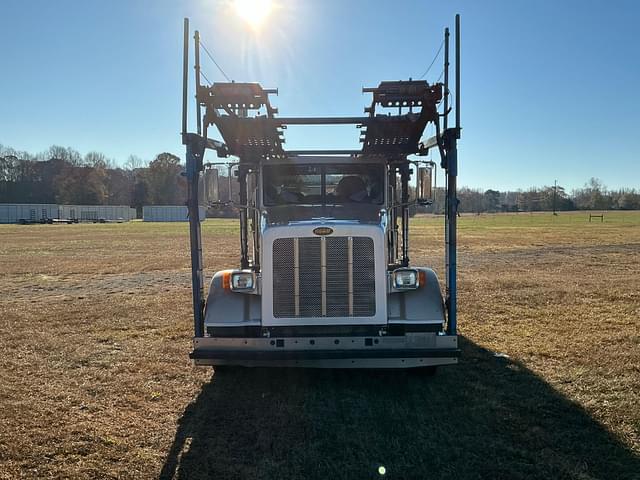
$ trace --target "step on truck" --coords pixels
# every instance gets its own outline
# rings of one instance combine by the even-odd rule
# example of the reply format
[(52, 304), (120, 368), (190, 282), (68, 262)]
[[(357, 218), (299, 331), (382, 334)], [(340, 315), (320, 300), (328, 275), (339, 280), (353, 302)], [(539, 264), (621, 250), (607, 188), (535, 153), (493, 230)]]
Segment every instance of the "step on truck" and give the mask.
[[(455, 21), (455, 109), (450, 108), (449, 73), (449, 31), (445, 28), (444, 83), (430, 84), (425, 80), (387, 81), (362, 91), (372, 97), (363, 117), (280, 117), (270, 98), (278, 90), (262, 88), (258, 83), (226, 83), (200, 84), (199, 32), (194, 35), (197, 133), (187, 132), (189, 21), (185, 18), (184, 41), (182, 139), (186, 149), (194, 327), (192, 359), (196, 365), (214, 365), (346, 368), (423, 368), (431, 372), (436, 366), (458, 363), (459, 352), (456, 328), (456, 213), (457, 142), (460, 136), (459, 16)], [(432, 203), (435, 162), (426, 158), (432, 148), (446, 176), (445, 240), (446, 274), (443, 290), (433, 269), (410, 263), (410, 207)], [(198, 210), (201, 204), (231, 206), (239, 210), (239, 266), (213, 273), (206, 293), (202, 256), (202, 233)], [(356, 150), (286, 150), (284, 132), (288, 125), (338, 125), (355, 125), (363, 147)], [(215, 152), (219, 161), (204, 161), (206, 151)], [(423, 138), (427, 125), (434, 125), (434, 136)], [(208, 138), (213, 127), (222, 139)], [(447, 126), (454, 109), (455, 126)]]

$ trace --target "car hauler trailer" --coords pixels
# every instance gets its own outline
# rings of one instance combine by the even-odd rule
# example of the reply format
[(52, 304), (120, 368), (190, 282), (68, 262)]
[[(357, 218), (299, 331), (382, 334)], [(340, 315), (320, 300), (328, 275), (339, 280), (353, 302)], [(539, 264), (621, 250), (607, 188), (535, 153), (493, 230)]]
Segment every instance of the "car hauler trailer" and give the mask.
[[(425, 81), (391, 81), (362, 91), (373, 95), (363, 117), (299, 118), (279, 117), (269, 98), (278, 91), (263, 88), (257, 83), (228, 83), (200, 84), (199, 33), (195, 32), (195, 56), (197, 133), (187, 132), (187, 103), (189, 22), (185, 19), (184, 39), (182, 140), (186, 148), (194, 324), (192, 360), (198, 365), (284, 366), (346, 368), (396, 368), (425, 367), (432, 372), (435, 366), (457, 363), (459, 352), (456, 328), (456, 213), (457, 141), (460, 137), (459, 19), (456, 15), (455, 127), (448, 129), (449, 101), (449, 30), (445, 30), (444, 83), (429, 84)], [(205, 301), (199, 204), (203, 195), (209, 203), (222, 203), (217, 186), (219, 168), (227, 169), (228, 181), (239, 182), (238, 202), (232, 202), (240, 211), (240, 268), (215, 272)], [(431, 202), (433, 162), (423, 159), (432, 148), (438, 151), (446, 178), (446, 287), (443, 294), (433, 269), (414, 266), (409, 259), (409, 206)], [(354, 124), (360, 129), (361, 150), (285, 151), (283, 131), (289, 125), (329, 125)], [(204, 162), (205, 150), (214, 150), (220, 158), (235, 157), (231, 162)], [(216, 127), (224, 141), (208, 139), (210, 126)], [(435, 125), (435, 137), (421, 139), (429, 123)], [(409, 196), (413, 173), (416, 181), (415, 199)]]

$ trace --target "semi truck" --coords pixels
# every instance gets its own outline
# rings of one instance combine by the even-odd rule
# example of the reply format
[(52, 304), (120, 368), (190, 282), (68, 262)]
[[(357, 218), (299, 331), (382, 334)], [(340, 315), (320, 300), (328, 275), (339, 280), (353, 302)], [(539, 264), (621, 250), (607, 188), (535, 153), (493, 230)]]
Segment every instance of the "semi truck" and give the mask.
[[(376, 87), (362, 89), (372, 97), (363, 117), (280, 117), (270, 98), (278, 92), (255, 83), (232, 82), (200, 84), (199, 33), (195, 32), (196, 109), (197, 133), (189, 133), (187, 127), (189, 23), (185, 18), (182, 139), (186, 149), (194, 330), (192, 358), (196, 365), (210, 366), (356, 368), (421, 368), (431, 374), (437, 366), (457, 363), (460, 354), (456, 322), (456, 212), (457, 142), (460, 137), (459, 64), (459, 17), (456, 17), (455, 126), (449, 128), (449, 29), (445, 29), (444, 83), (429, 83), (425, 80), (383, 81)], [(431, 265), (416, 265), (410, 258), (410, 208), (433, 201), (434, 162), (427, 155), (431, 149), (436, 151), (446, 178), (445, 244), (446, 277), (442, 285)], [(198, 212), (200, 204), (232, 205), (239, 210), (239, 264), (213, 273), (206, 291), (202, 254), (202, 233)], [(355, 125), (360, 135), (361, 148), (352, 150), (325, 149), (309, 150), (285, 150), (284, 132), (289, 125)], [(221, 170), (229, 182), (225, 199), (220, 194)], [(206, 151), (215, 152), (220, 161), (204, 161)], [(434, 125), (435, 135), (423, 138), (427, 125)], [(208, 138), (213, 127), (222, 139)], [(237, 198), (231, 195), (236, 181)]]

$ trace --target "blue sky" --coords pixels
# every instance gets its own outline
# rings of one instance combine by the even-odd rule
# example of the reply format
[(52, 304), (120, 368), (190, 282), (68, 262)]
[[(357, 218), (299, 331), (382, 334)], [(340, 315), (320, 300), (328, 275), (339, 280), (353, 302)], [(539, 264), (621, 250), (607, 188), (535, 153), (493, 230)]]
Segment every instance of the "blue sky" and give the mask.
[[(272, 100), (283, 116), (360, 115), (370, 98), (361, 94), (361, 86), (375, 86), (379, 81), (421, 76), (439, 47), (444, 26), (453, 26), (454, 13), (462, 14), (462, 102), (463, 138), (460, 144), (460, 184), (485, 188), (512, 189), (553, 183), (554, 179), (569, 189), (580, 186), (592, 176), (601, 178), (608, 187), (640, 187), (640, 44), (636, 36), (640, 3), (631, 0), (501, 1), (457, 1), (273, 0), (276, 6), (267, 23), (257, 33), (238, 17), (230, 0), (114, 0), (110, 1), (76, 0), (39, 1), (3, 0), (0, 6), (0, 143), (36, 153), (53, 144), (73, 147), (83, 153), (97, 149), (122, 164), (131, 153), (149, 160), (164, 150), (183, 156), (180, 138), (182, 20), (186, 15), (229, 76), (238, 81), (258, 81), (266, 87), (278, 87), (280, 95)], [(356, 127), (290, 127), (287, 131), (287, 148), (357, 148)], [(224, 77), (203, 57), (203, 70), (211, 81), (221, 81)], [(426, 77), (433, 82), (442, 71), (439, 60)]]

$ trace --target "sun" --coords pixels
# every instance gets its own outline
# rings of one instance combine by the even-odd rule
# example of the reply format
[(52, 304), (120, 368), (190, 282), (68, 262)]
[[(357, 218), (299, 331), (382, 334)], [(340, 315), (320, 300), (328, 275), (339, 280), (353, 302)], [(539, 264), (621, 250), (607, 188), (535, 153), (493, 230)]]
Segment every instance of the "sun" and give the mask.
[(273, 7), (271, 0), (234, 0), (235, 9), (238, 15), (250, 25), (254, 29), (259, 29), (268, 17)]

